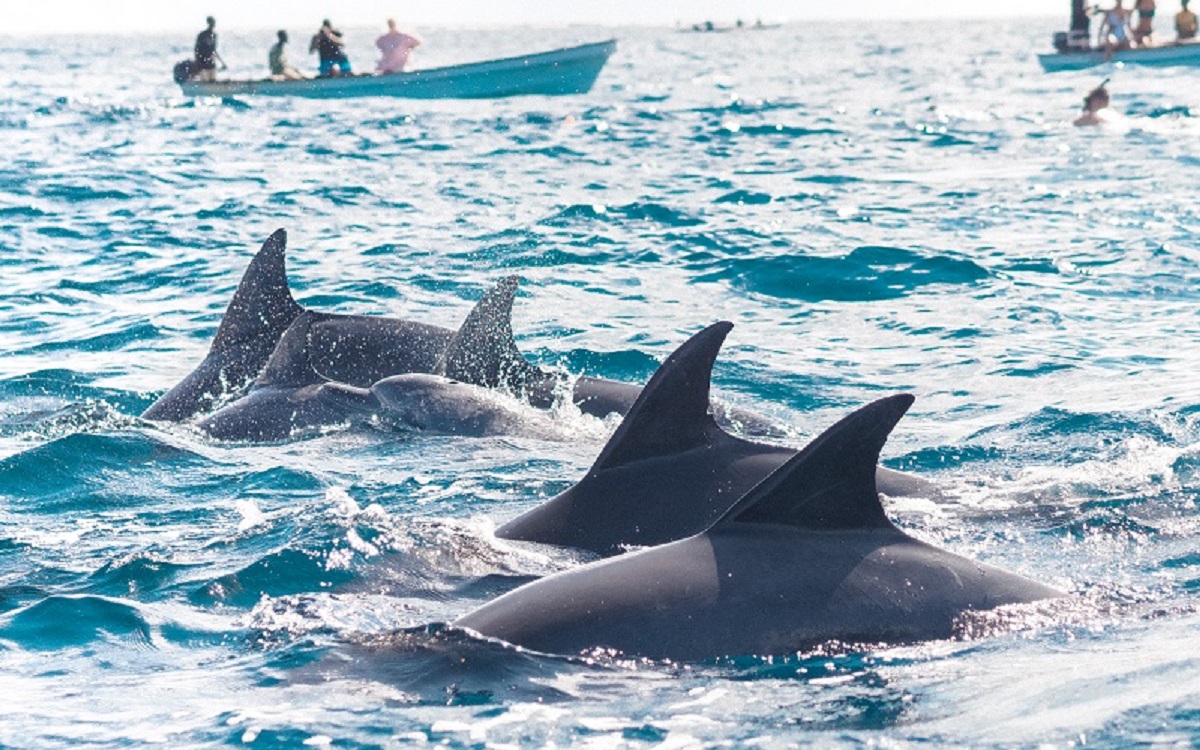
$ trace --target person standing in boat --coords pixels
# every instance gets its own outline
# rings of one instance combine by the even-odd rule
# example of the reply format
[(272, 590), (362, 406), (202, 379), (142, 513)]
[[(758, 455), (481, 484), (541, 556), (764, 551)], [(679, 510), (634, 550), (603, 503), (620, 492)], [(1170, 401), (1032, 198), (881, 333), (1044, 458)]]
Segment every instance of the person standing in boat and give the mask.
[(202, 81), (214, 81), (216, 77), (216, 66), (218, 61), (223, 69), (227, 66), (217, 52), (217, 36), (215, 32), (215, 18), (209, 15), (206, 19), (207, 28), (197, 35), (194, 48), (193, 80)]
[(1188, 9), (1189, 0), (1181, 0), (1182, 10), (1175, 17), (1175, 26), (1177, 34), (1177, 41), (1191, 40), (1196, 38), (1198, 27), (1198, 23), (1196, 14)]
[(1151, 43), (1153, 20), (1156, 10), (1155, 0), (1135, 0), (1134, 8), (1138, 15), (1137, 25), (1133, 29), (1134, 42), (1139, 46), (1147, 46)]
[(421, 39), (413, 34), (398, 32), (394, 18), (387, 19), (388, 32), (376, 39), (376, 46), (381, 52), (381, 57), (376, 66), (376, 71), (381, 74), (385, 74), (402, 72), (408, 64), (412, 50), (421, 45)]
[(1106, 60), (1110, 59), (1115, 51), (1129, 49), (1131, 45), (1129, 31), (1130, 11), (1124, 8), (1121, 0), (1116, 0), (1113, 8), (1105, 12), (1099, 31), (1099, 36), (1103, 41)]
[(286, 45), (289, 39), (286, 30), (278, 30), (277, 35), (277, 42), (270, 48), (268, 60), (272, 80), (296, 80), (304, 78), (303, 74), (290, 65), (286, 51)]
[(319, 76), (324, 77), (352, 74), (352, 68), (344, 49), (345, 41), (340, 31), (333, 28), (330, 20), (326, 19), (318, 31), (313, 37), (310, 43), (310, 53), (317, 52), (319, 59)]

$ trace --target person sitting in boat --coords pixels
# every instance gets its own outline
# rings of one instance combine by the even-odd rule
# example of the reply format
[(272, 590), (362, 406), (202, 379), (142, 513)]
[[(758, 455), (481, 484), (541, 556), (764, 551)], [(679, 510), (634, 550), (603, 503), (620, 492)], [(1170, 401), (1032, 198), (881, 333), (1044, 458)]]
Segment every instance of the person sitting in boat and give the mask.
[(270, 48), (268, 60), (272, 80), (297, 80), (305, 77), (302, 73), (290, 65), (286, 52), (286, 45), (289, 38), (286, 30), (278, 30), (277, 35), (277, 42)]
[(343, 36), (340, 31), (333, 28), (331, 22), (326, 18), (318, 31), (313, 37), (310, 43), (310, 53), (317, 52), (319, 59), (319, 76), (324, 77), (352, 74), (352, 67), (344, 50), (345, 44)]
[(1131, 12), (1124, 8), (1121, 0), (1116, 0), (1113, 8), (1105, 12), (1098, 34), (1103, 43), (1105, 51), (1105, 60), (1110, 59), (1115, 51), (1129, 49), (1131, 45), (1128, 26)]
[(1134, 9), (1137, 11), (1138, 17), (1137, 25), (1133, 29), (1133, 40), (1139, 46), (1147, 46), (1151, 43), (1153, 18), (1156, 10), (1155, 0), (1136, 0)]
[(1197, 18), (1196, 14), (1188, 9), (1189, 0), (1181, 0), (1182, 10), (1175, 17), (1175, 26), (1177, 34), (1177, 41), (1190, 40), (1195, 39), (1197, 34), (1198, 26)]
[(1108, 108), (1110, 101), (1109, 93), (1106, 88), (1106, 81), (1088, 93), (1083, 102), (1083, 112), (1074, 122), (1074, 126), (1092, 126), (1101, 124), (1106, 120), (1104, 111)]
[(202, 81), (214, 81), (216, 77), (216, 69), (218, 61), (223, 69), (227, 66), (217, 52), (217, 36), (215, 32), (215, 18), (209, 15), (206, 19), (207, 28), (197, 35), (194, 48), (194, 59), (191, 76), (193, 80)]
[(376, 71), (381, 74), (398, 73), (403, 71), (409, 62), (412, 50), (421, 45), (421, 39), (415, 35), (399, 32), (394, 19), (387, 19), (388, 32), (380, 36), (376, 41), (376, 46), (381, 52), (381, 57), (376, 66)]

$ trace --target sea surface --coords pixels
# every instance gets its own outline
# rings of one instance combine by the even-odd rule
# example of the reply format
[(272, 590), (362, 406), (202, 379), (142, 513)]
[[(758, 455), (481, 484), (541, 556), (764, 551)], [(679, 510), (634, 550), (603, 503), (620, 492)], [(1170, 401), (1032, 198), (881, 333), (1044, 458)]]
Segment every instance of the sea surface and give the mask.
[[(189, 53), (192, 36), (0, 38), (0, 685), (0, 746), (469, 747), (1200, 747), (1200, 95), (1195, 70), (1114, 68), (1046, 75), (1037, 66), (1056, 19), (1004, 22), (801, 24), (744, 33), (688, 34), (669, 28), (424, 29), (423, 67), (617, 37), (620, 47), (589, 95), (485, 101), (184, 99), (170, 80), (171, 65)], [(886, 501), (890, 517), (915, 537), (1070, 591), (1068, 602), (1036, 617), (979, 620), (951, 641), (674, 664), (597, 653), (578, 658), (543, 657), (453, 631), (446, 623), (513, 586), (580, 563), (584, 555), (495, 540), (495, 526), (569, 486), (585, 472), (618, 421), (556, 412), (570, 440), (468, 439), (378, 430), (332, 430), (273, 445), (220, 444), (188, 426), (146, 422), (137, 415), (201, 361), (247, 262), (273, 229), (288, 229), (291, 284), (300, 303), (320, 310), (398, 316), (455, 328), (484, 289), (508, 273), (522, 277), (514, 323), (520, 348), (543, 367), (640, 382), (685, 338), (718, 319), (735, 322), (713, 376), (720, 396), (782, 422), (797, 446), (855, 408), (883, 395), (911, 391), (918, 399), (885, 448), (884, 464), (934, 480), (945, 497)], [(221, 31), (231, 75), (261, 75), (273, 33)], [(1071, 127), (1083, 94), (1109, 76), (1116, 122), (1091, 130)], [(348, 29), (354, 64), (369, 68), (374, 29)], [(292, 60), (311, 66), (298, 41)]]

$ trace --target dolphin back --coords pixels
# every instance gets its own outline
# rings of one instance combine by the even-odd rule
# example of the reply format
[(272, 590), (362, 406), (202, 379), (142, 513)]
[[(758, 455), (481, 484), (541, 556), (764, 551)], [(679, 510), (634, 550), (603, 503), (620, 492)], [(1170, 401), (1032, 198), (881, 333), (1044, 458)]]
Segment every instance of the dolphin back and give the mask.
[(248, 266), (231, 301), (205, 358), (196, 369), (144, 411), (142, 418), (169, 421), (184, 421), (208, 409), (225, 395), (242, 390), (254, 379), (267, 361), (280, 337), (302, 310), (290, 293), (285, 268), (286, 231), (279, 229), (268, 238)]
[(543, 374), (525, 360), (515, 343), (512, 327), (512, 307), (520, 277), (507, 276), (489, 290), (475, 306), (459, 329), (451, 338), (433, 372), (451, 379), (478, 386), (505, 389), (520, 392), (527, 381), (538, 379)]
[(779, 524), (812, 530), (883, 529), (894, 528), (884, 512), (876, 486), (877, 465), (882, 448), (891, 432), (914, 401), (913, 395), (901, 394), (875, 401), (844, 418), (828, 429), (742, 497), (713, 527), (742, 522)]

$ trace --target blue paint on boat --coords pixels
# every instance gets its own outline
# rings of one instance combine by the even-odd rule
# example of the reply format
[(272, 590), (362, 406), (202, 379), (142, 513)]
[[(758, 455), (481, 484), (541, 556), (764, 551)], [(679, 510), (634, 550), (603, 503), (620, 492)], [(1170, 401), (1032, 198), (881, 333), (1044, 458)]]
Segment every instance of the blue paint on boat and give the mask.
[(616, 39), (520, 56), (393, 74), (328, 77), (299, 80), (184, 81), (180, 85), (184, 95), (226, 97), (247, 95), (288, 96), (323, 99), (381, 96), (423, 99), (457, 98), (462, 99), (497, 98), (528, 95), (565, 95), (585, 93), (590, 90), (608, 59), (616, 48)]
[(1085, 69), (1109, 62), (1158, 67), (1171, 66), (1200, 66), (1200, 42), (1179, 42), (1156, 46), (1115, 51), (1110, 59), (1106, 61), (1104, 50), (1099, 48), (1090, 48), (1083, 50), (1038, 54), (1038, 60), (1045, 72), (1054, 72)]

